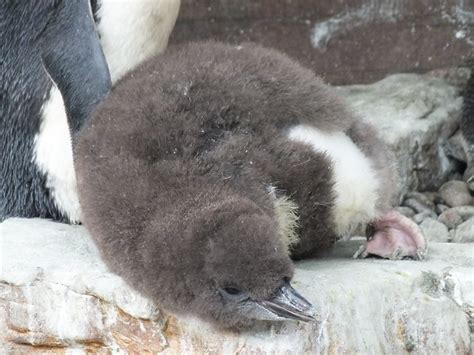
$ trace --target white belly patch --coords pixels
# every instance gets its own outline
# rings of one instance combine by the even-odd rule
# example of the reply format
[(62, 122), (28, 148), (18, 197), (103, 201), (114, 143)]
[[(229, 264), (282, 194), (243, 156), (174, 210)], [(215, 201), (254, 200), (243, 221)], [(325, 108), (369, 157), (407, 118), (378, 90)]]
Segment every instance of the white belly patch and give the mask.
[(72, 146), (65, 108), (61, 94), (54, 84), (48, 98), (43, 105), (42, 110), (42, 120), (40, 128), (40, 132), (36, 135), (34, 143), (34, 161), (39, 169), (46, 177), (46, 186), (50, 191), (56, 206), (61, 212), (69, 218), (72, 223), (76, 223), (80, 221), (80, 207), (77, 193), (76, 180), (73, 162)]
[(342, 132), (325, 132), (311, 126), (299, 125), (290, 129), (288, 136), (290, 140), (308, 144), (316, 151), (325, 152), (334, 164), (336, 200), (333, 216), (337, 235), (347, 237), (361, 224), (364, 224), (374, 219), (377, 215), (376, 204), (380, 185), (370, 159), (366, 157), (350, 138)]

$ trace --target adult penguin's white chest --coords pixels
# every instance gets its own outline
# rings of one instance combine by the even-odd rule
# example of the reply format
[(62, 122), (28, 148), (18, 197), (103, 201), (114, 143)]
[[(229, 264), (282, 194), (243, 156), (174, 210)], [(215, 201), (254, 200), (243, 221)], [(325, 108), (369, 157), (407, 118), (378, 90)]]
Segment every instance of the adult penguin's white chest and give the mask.
[(34, 146), (33, 159), (39, 171), (45, 175), (46, 179), (46, 187), (49, 191), (58, 210), (64, 215), (68, 217), (71, 223), (78, 223), (80, 220), (80, 209), (76, 185), (76, 181), (73, 160), (71, 138), (63, 99), (57, 87), (54, 83), (46, 97), (41, 109), (41, 117), (40, 128), (34, 139)]

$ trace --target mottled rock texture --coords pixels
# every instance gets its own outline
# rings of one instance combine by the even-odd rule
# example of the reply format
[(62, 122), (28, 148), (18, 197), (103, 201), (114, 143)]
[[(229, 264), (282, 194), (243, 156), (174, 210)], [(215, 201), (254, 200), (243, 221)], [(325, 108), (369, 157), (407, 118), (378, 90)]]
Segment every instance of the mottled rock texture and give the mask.
[(462, 101), (459, 88), (450, 84), (446, 79), (429, 74), (422, 75), (412, 74), (396, 74), (370, 85), (353, 85), (339, 88), (339, 93), (343, 95), (350, 106), (364, 119), (376, 126), (384, 140), (391, 146), (397, 157), (400, 174), (401, 192), (404, 194), (411, 190), (418, 191), (436, 191), (456, 169), (455, 165), (446, 155), (442, 143), (454, 133), (459, 124)]
[(454, 207), (473, 205), (474, 204), (474, 200), (472, 197), (467, 183), (463, 181), (455, 180), (451, 180), (442, 185), (439, 191), (442, 198), (449, 206)]
[(261, 0), (257, 1), (249, 0), (182, 0), (180, 13), (170, 43), (209, 38), (233, 42), (253, 41), (282, 50), (310, 67), (332, 84), (368, 83), (381, 79), (389, 74), (401, 72), (425, 72), (433, 69), (460, 65), (468, 58), (474, 56), (474, 2), (469, 0), (343, 0)]
[(449, 242), (449, 234), (448, 227), (442, 223), (432, 218), (427, 217), (420, 224), (421, 229), (428, 242), (434, 242), (445, 243)]
[(223, 354), (307, 354), (374, 353), (401, 354), (410, 352), (416, 354), (468, 354), (470, 350), (470, 318), (474, 312), (474, 244), (431, 244), (427, 262), (375, 260), (354, 260), (350, 257), (361, 241), (345, 242), (337, 246), (333, 255), (326, 259), (310, 260), (298, 263), (294, 284), (318, 309), (322, 319), (321, 324), (283, 323), (264, 323), (244, 332), (218, 330), (195, 319), (179, 319), (162, 312), (151, 303), (132, 290), (118, 277), (108, 272), (99, 257), (97, 251), (83, 227), (65, 225), (42, 220), (11, 219), (0, 224), (0, 353), (21, 353), (62, 354), (74, 350), (76, 355), (87, 352), (100, 354), (119, 353), (189, 354), (194, 353)]
[[(454, 231), (453, 242), (460, 243), (474, 243), (474, 217), (472, 217), (458, 226), (456, 230)], [(473, 272), (474, 274), (474, 269)]]

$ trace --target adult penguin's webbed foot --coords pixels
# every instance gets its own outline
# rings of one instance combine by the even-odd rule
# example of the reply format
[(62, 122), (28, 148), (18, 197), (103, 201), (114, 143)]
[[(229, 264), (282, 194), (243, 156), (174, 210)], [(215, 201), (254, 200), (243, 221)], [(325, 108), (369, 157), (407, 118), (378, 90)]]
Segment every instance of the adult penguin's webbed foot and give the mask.
[(408, 258), (416, 260), (425, 260), (427, 252), (427, 243), (418, 225), (410, 219), (395, 211), (391, 211), (369, 225), (367, 229), (367, 242), (354, 254), (354, 258), (364, 258), (372, 255), (393, 260), (398, 260)]

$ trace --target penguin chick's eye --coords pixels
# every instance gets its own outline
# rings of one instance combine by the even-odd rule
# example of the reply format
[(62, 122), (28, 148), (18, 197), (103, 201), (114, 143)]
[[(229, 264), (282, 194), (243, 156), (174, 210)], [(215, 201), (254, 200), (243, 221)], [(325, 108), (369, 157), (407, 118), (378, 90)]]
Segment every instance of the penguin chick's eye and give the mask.
[(225, 287), (223, 290), (230, 295), (237, 295), (241, 293), (241, 290), (238, 289), (234, 287)]
[(221, 294), (226, 300), (235, 302), (239, 302), (250, 298), (246, 295), (247, 294), (238, 288), (233, 286), (227, 286), (219, 289), (219, 290)]

